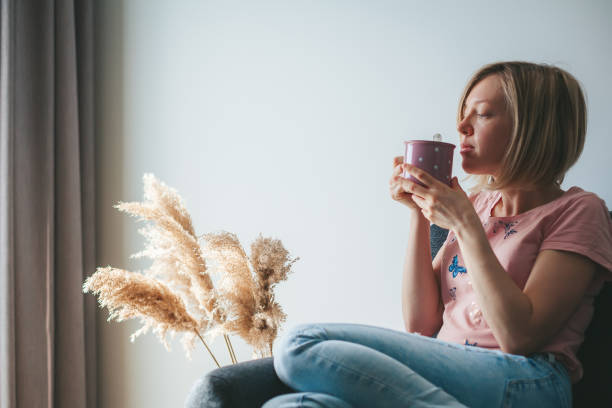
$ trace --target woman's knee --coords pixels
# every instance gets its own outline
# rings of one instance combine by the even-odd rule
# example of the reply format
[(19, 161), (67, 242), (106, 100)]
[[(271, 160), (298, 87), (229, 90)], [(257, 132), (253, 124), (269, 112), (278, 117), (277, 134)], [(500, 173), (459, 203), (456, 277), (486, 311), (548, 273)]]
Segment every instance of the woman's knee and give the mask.
[(274, 355), (274, 367), (277, 374), (284, 383), (291, 384), (290, 380), (294, 373), (301, 371), (305, 362), (303, 358), (305, 351), (320, 342), (326, 339), (324, 328), (317, 324), (302, 324), (293, 327), (284, 335), (280, 338), (275, 348)]

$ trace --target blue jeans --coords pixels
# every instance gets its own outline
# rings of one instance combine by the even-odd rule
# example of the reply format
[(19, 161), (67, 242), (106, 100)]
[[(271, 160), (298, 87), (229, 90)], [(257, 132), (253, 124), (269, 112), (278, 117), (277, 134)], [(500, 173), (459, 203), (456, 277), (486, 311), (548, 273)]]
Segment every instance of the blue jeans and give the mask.
[(450, 343), (420, 335), (367, 325), (324, 323), (302, 325), (295, 327), (275, 345), (274, 368), (280, 379), (298, 392), (275, 397), (264, 404), (263, 408), (317, 407), (359, 408), (392, 407), (454, 407), (487, 408), (504, 407), (571, 408), (571, 383), (565, 367), (547, 352), (526, 357), (476, 347)]

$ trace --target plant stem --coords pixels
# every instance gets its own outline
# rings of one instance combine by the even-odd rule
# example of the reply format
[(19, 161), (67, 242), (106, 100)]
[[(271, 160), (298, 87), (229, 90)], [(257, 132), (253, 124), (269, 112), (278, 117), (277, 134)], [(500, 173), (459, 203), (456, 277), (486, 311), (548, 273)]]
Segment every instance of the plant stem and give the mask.
[(224, 334), (223, 337), (226, 344), (227, 350), (228, 348), (228, 353), (229, 353), (232, 364), (235, 364), (233, 356), (230, 349), (227, 337), (228, 336)]
[(231, 342), (231, 340), (228, 335), (228, 340), (231, 351), (234, 357), (234, 361), (235, 360), (237, 364), (238, 362), (233, 346)]
[(233, 347), (232, 346), (228, 335), (226, 334), (224, 334), (224, 339), (226, 343), (226, 345), (228, 349), (229, 354), (233, 364), (236, 364), (237, 362), (236, 356), (235, 355), (233, 351)]
[(198, 331), (194, 329), (194, 331), (196, 334), (200, 339), (210, 354), (216, 364), (219, 369), (220, 367), (220, 365), (212, 352)]

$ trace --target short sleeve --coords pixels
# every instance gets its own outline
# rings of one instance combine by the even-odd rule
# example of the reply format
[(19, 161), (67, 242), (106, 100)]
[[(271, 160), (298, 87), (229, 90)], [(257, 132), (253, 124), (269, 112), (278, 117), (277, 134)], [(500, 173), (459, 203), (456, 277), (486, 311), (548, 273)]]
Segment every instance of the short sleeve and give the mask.
[(612, 280), (612, 220), (604, 201), (594, 194), (586, 192), (581, 194), (561, 209), (544, 233), (544, 238), (540, 250), (564, 250), (580, 254), (589, 258), (603, 267), (606, 271), (604, 280)]

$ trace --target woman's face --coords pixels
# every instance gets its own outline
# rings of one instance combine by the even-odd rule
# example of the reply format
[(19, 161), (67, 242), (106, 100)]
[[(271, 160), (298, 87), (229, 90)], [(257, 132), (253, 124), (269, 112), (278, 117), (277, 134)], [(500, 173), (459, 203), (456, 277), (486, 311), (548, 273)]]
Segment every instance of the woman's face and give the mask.
[(462, 167), (466, 173), (473, 174), (496, 176), (512, 134), (512, 117), (507, 109), (503, 91), (499, 77), (494, 74), (486, 77), (476, 84), (472, 89), (465, 100), (463, 118), (458, 124), (457, 128), (460, 134)]

